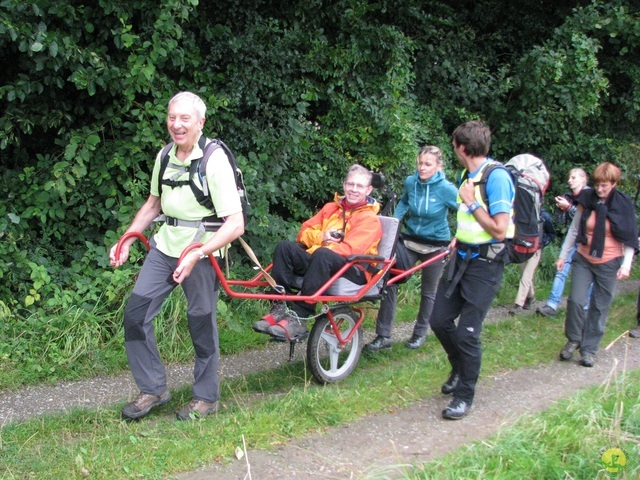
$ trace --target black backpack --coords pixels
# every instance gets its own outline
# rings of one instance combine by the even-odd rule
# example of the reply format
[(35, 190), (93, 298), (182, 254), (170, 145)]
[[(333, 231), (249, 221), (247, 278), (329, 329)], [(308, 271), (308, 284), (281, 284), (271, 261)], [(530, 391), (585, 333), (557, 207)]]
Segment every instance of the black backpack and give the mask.
[(504, 164), (494, 161), (483, 170), (481, 178), (473, 182), (479, 186), (484, 203), (488, 206), (488, 200), (486, 192), (486, 183), (491, 172), (497, 168), (503, 168), (510, 173), (515, 187), (515, 194), (513, 208), (514, 214), (515, 234), (513, 239), (508, 242), (508, 253), (509, 263), (522, 263), (532, 257), (534, 253), (542, 247), (543, 221), (541, 214), (542, 199), (549, 185), (550, 177), (549, 171), (541, 159), (530, 154), (522, 154), (514, 157)]
[[(239, 168), (234, 155), (224, 142), (218, 139), (208, 139), (202, 134), (198, 143), (203, 153), (203, 157), (192, 161), (188, 170), (189, 174), (189, 180), (182, 180), (178, 181), (173, 179), (182, 176), (187, 170), (186, 168), (180, 169), (172, 176), (166, 179), (163, 178), (169, 162), (169, 153), (175, 142), (168, 143), (161, 152), (160, 168), (158, 176), (158, 192), (161, 197), (163, 185), (172, 188), (180, 186), (189, 185), (197, 201), (210, 210), (215, 214), (203, 219), (210, 223), (219, 223), (223, 222), (215, 213), (214, 206), (209, 193), (206, 178), (206, 169), (207, 163), (212, 153), (219, 148), (222, 148), (234, 172), (234, 178), (241, 201), (245, 224), (247, 219), (247, 202), (242, 172)], [(203, 189), (193, 180), (197, 174)]]

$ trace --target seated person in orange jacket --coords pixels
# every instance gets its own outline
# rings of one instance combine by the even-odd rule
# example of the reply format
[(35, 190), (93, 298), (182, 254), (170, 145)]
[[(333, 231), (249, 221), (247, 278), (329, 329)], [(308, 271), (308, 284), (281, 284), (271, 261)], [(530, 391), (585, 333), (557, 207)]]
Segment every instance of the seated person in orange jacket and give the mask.
[[(381, 205), (369, 195), (373, 189), (371, 172), (360, 165), (351, 165), (343, 185), (344, 196), (335, 195), (334, 201), (328, 203), (314, 216), (303, 223), (295, 242), (284, 240), (279, 242), (275, 250), (271, 274), (278, 285), (283, 287), (286, 293), (291, 293), (295, 282), (295, 277), (303, 277), (301, 295), (312, 295), (330, 279), (346, 262), (345, 257), (352, 255), (376, 255), (378, 244), (382, 235), (382, 228), (377, 214)], [(288, 340), (306, 334), (306, 320), (315, 314), (315, 304), (303, 302), (289, 302), (287, 307), (284, 302), (274, 302), (270, 312), (253, 325), (254, 330), (263, 333), (267, 333), (281, 340)], [(371, 274), (362, 266), (354, 266), (345, 272), (343, 277), (357, 284), (364, 285), (369, 279)]]

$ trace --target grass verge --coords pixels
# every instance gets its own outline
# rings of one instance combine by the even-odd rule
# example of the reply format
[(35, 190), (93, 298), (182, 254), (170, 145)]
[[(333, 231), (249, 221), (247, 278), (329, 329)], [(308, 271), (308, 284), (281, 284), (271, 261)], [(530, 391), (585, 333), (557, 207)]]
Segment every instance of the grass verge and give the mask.
[[(119, 415), (120, 405), (98, 409), (76, 410), (64, 415), (48, 416), (6, 426), (0, 430), (0, 475), (4, 478), (96, 478), (166, 478), (173, 473), (231, 458), (244, 439), (248, 448), (271, 448), (294, 437), (318, 431), (368, 415), (401, 408), (418, 399), (435, 395), (448, 372), (448, 364), (440, 346), (432, 335), (424, 347), (415, 353), (396, 343), (392, 349), (373, 355), (363, 354), (356, 371), (343, 382), (325, 388), (312, 382), (303, 363), (298, 362), (276, 370), (248, 376), (223, 383), (222, 400), (225, 407), (217, 416), (193, 423), (175, 422), (173, 412), (191, 397), (188, 387), (174, 392), (173, 400), (141, 422), (124, 422)], [(529, 314), (485, 326), (483, 368), (483, 375), (554, 361), (564, 341), (562, 319), (544, 320)], [(617, 296), (610, 313), (608, 329), (603, 344), (607, 343), (629, 327), (629, 318), (635, 318), (635, 292)]]
[[(413, 480), (518, 479), (606, 479), (610, 478), (631, 479), (640, 478), (640, 466), (636, 460), (640, 453), (640, 372), (636, 371), (629, 374), (624, 373), (600, 387), (587, 389), (568, 399), (557, 403), (541, 414), (522, 417), (513, 425), (504, 429), (491, 439), (475, 442), (437, 460), (424, 464), (419, 464), (404, 478)], [(602, 461), (610, 461), (613, 448), (623, 451), (617, 464), (605, 465)]]

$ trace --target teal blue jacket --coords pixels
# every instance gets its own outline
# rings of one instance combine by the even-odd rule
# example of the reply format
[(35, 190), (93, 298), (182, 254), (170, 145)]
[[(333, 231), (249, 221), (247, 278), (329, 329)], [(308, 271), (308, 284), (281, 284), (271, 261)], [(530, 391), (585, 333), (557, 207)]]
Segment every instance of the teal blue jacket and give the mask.
[(458, 207), (457, 202), (457, 189), (454, 184), (447, 180), (443, 172), (439, 171), (427, 181), (421, 181), (417, 171), (406, 179), (403, 194), (394, 213), (394, 217), (402, 220), (406, 214), (410, 214), (406, 221), (406, 233), (412, 236), (419, 237), (428, 241), (442, 242), (451, 240), (451, 235), (447, 215), (449, 209), (456, 211)]

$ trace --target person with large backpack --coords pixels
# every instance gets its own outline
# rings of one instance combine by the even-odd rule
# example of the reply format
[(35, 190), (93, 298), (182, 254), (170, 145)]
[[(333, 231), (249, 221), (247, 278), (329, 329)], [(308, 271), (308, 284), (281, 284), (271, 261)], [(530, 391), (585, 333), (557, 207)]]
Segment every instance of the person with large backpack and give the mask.
[(530, 310), (535, 300), (535, 292), (534, 281), (535, 273), (542, 257), (542, 249), (550, 244), (556, 236), (556, 230), (551, 215), (543, 207), (541, 210), (542, 232), (542, 241), (539, 249), (534, 253), (532, 257), (520, 264), (521, 274), (518, 291), (513, 306), (508, 313), (511, 315), (516, 315), (522, 313), (526, 310)]
[(483, 178), (484, 170), (495, 163), (487, 157), (491, 141), (490, 128), (480, 121), (471, 121), (458, 126), (453, 134), (453, 150), (461, 164), (467, 172), (458, 190), (456, 249), (440, 280), (430, 320), (431, 328), (447, 354), (451, 369), (449, 377), (442, 386), (441, 391), (454, 397), (442, 412), (444, 418), (453, 420), (463, 418), (468, 412), (474, 400), (475, 388), (480, 372), (482, 351), (480, 338), (483, 322), (500, 285), (508, 255), (507, 241), (514, 236), (513, 211), (514, 187), (510, 173), (504, 168), (494, 168), (486, 180), (485, 197), (475, 181)]
[[(149, 253), (141, 269), (124, 312), (125, 346), (130, 368), (140, 392), (135, 400), (125, 405), (121, 413), (124, 418), (137, 419), (147, 415), (152, 408), (165, 404), (171, 399), (165, 371), (156, 343), (153, 322), (164, 301), (177, 285), (181, 285), (188, 302), (187, 319), (195, 353), (192, 400), (176, 412), (178, 420), (192, 420), (218, 411), (219, 389), (218, 367), (219, 345), (216, 321), (217, 278), (208, 258), (211, 254), (218, 256), (225, 247), (245, 232), (242, 204), (235, 180), (236, 174), (224, 149), (214, 149), (208, 156), (205, 174), (194, 179), (192, 173), (199, 170), (188, 166), (201, 162), (207, 151), (208, 142), (202, 131), (205, 120), (206, 107), (201, 98), (190, 92), (179, 92), (168, 103), (167, 129), (172, 141), (171, 147), (158, 153), (155, 160), (149, 197), (137, 213), (126, 232), (143, 232), (162, 212), (166, 221), (151, 240)], [(110, 252), (110, 263), (115, 269), (128, 260), (130, 246), (136, 237), (124, 241), (118, 258), (115, 245)], [(208, 191), (209, 205), (203, 205), (190, 184), (195, 181), (201, 190)], [(178, 263), (183, 250), (194, 242), (202, 243), (202, 247), (192, 250)], [(165, 168), (160, 167), (166, 155), (168, 164)]]
[(513, 225), (513, 237), (507, 241), (507, 262), (520, 264), (522, 272), (519, 289), (514, 305), (508, 312), (513, 315), (519, 312), (532, 301), (534, 296), (533, 283), (533, 277), (541, 256), (541, 249), (544, 245), (545, 232), (556, 234), (551, 221), (545, 222), (543, 216), (542, 201), (550, 182), (550, 174), (542, 159), (529, 153), (524, 153), (513, 157), (503, 165), (498, 162), (492, 162), (485, 168), (480, 176), (476, 178), (474, 183), (479, 186), (481, 196), (487, 202), (486, 186), (489, 176), (494, 169), (502, 168), (508, 171), (512, 179), (515, 190), (512, 219)]

